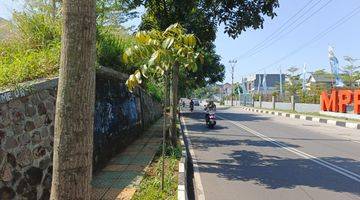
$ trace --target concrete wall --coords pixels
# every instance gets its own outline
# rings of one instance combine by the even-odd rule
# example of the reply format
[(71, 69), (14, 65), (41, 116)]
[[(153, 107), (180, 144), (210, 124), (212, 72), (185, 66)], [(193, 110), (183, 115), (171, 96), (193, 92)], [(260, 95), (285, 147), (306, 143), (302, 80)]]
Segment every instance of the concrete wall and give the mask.
[(292, 108), (291, 107), (291, 103), (280, 102), (276, 102), (275, 107), (276, 109), (285, 110), (291, 110)]
[[(51, 79), (23, 85), (19, 90), (6, 91), (0, 92), (0, 141), (1, 145), (0, 152), (0, 200), (8, 197), (19, 199), (48, 199), (50, 194), (52, 165), (53, 137), (57, 79)], [(138, 89), (133, 93), (128, 92), (125, 85), (126, 75), (104, 68), (97, 73), (94, 131), (94, 170), (100, 169), (112, 156), (124, 148), (141, 133), (142, 129), (161, 115), (161, 106), (142, 90)]]
[[(299, 103), (295, 103), (295, 110), (298, 112), (320, 112), (320, 104), (315, 104)], [(291, 103), (281, 102), (275, 102), (275, 109), (284, 110), (291, 110)], [(264, 101), (262, 101), (262, 108), (267, 109), (272, 109), (272, 102)], [(353, 106), (351, 105), (347, 105), (347, 112), (348, 114), (352, 114), (353, 112)], [(260, 108), (260, 104), (259, 101), (255, 101), (254, 103), (254, 107), (259, 108)], [(231, 101), (227, 100), (224, 102), (226, 106), (230, 106), (231, 105)], [(239, 106), (239, 101), (234, 101), (234, 106)], [(249, 99), (246, 106), (252, 106), (251, 103), (251, 101)], [(240, 101), (241, 105), (244, 105), (244, 103)]]
[(299, 112), (319, 112), (320, 110), (320, 104), (308, 104), (300, 103), (296, 103), (295, 106), (295, 110)]

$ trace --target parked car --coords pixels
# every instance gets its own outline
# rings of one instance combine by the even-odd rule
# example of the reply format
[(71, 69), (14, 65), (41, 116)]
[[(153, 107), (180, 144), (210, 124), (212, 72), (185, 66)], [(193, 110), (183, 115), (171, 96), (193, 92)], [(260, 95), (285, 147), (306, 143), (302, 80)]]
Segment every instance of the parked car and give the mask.
[(199, 100), (197, 99), (192, 99), (194, 103), (194, 106), (200, 106)]

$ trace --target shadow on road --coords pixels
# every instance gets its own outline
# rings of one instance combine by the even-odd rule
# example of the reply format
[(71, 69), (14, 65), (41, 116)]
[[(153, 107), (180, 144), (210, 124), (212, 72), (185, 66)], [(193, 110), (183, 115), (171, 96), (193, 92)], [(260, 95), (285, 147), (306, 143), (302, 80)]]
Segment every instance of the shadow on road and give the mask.
[[(197, 150), (203, 150), (201, 151), (207, 150), (210, 148), (216, 147), (233, 146), (239, 146), (243, 145), (250, 146), (259, 147), (263, 147), (282, 148), (277, 145), (268, 141), (262, 140), (248, 140), (250, 139), (239, 140), (233, 139), (235, 140), (229, 139), (220, 139), (212, 137), (196, 136), (192, 135), (191, 138), (193, 148)], [(285, 146), (295, 148), (301, 147), (301, 146), (283, 142), (278, 141), (278, 143), (280, 143)], [(212, 134), (210, 133), (209, 132), (208, 136)]]
[[(207, 173), (214, 173), (218, 176), (229, 180), (256, 181), (257, 184), (262, 185), (269, 189), (287, 188), (291, 189), (297, 186), (304, 186), (315, 187), (338, 192), (346, 192), (360, 195), (360, 184), (355, 181), (330, 170), (308, 159), (297, 159), (283, 158), (274, 156), (263, 155), (253, 151), (240, 150), (227, 155), (230, 159), (221, 159), (214, 163), (199, 163), (199, 171)], [(325, 157), (320, 159), (341, 164), (341, 166), (348, 166), (350, 169), (360, 165), (360, 162), (350, 159), (338, 157)]]
[[(258, 137), (244, 131), (236, 134), (230, 131), (223, 131), (229, 128), (222, 124), (222, 120), (218, 120), (217, 129), (212, 130), (208, 130), (203, 126), (198, 124), (203, 123), (204, 113), (197, 112), (191, 113), (183, 113), (182, 115), (191, 119), (191, 123), (187, 124), (193, 148), (199, 151), (211, 151), (210, 148), (230, 147), (233, 151), (230, 153), (224, 153), (223, 159), (219, 159), (213, 162), (198, 162), (200, 172), (216, 174), (219, 177), (229, 180), (235, 181), (237, 180), (246, 182), (250, 181), (263, 186), (269, 189), (278, 189), (282, 188), (291, 189), (300, 186), (305, 186), (339, 192), (345, 192), (360, 195), (360, 184), (353, 180), (316, 163), (310, 159), (298, 158), (292, 158), (268, 155), (253, 151), (239, 149), (242, 146), (247, 147), (251, 146), (256, 147), (261, 147), (280, 148), (279, 146), (267, 141), (259, 139)], [(335, 156), (331, 157), (320, 157), (318, 158), (354, 172), (359, 169), (360, 162), (356, 160)], [(236, 121), (262, 121), (270, 119), (267, 117), (245, 113), (233, 113), (219, 113), (220, 117), (223, 114), (228, 119)], [(292, 137), (272, 137), (275, 139), (283, 139), (289, 142), (299, 140), (330, 141), (349, 141), (341, 139), (315, 138), (307, 138), (304, 136), (300, 138)], [(301, 146), (285, 142), (277, 141), (284, 146), (295, 148), (300, 148)], [(231, 146), (238, 146), (238, 150), (234, 150)]]
[[(359, 140), (342, 139), (338, 138), (314, 138), (308, 137), (310, 138), (300, 137), (276, 137), (272, 136), (271, 138), (276, 140), (277, 139), (283, 140), (298, 141), (318, 141), (337, 142), (346, 142), (353, 141), (360, 142)], [(246, 138), (258, 138), (260, 137), (250, 134), (248, 135), (244, 134), (238, 135), (240, 134), (219, 133), (215, 133), (207, 132), (208, 133), (203, 133), (204, 135), (209, 136), (221, 136), (241, 138), (245, 137)]]
[[(266, 117), (254, 114), (246, 113), (238, 113), (226, 112), (226, 117), (229, 119), (231, 119), (237, 121), (261, 121), (271, 119), (268, 117)], [(181, 115), (188, 118), (198, 120), (200, 119), (203, 120), (205, 115), (205, 112), (201, 111), (196, 111), (192, 112), (183, 112)], [(225, 113), (219, 113), (215, 114), (218, 115), (225, 114)], [(221, 121), (219, 118), (217, 120)]]

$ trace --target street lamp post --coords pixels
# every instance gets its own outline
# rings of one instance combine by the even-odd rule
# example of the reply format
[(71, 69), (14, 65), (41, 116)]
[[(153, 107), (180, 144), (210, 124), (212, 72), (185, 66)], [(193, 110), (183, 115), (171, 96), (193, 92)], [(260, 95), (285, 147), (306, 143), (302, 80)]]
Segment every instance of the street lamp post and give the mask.
[(235, 65), (237, 62), (237, 60), (233, 59), (234, 60), (230, 60), (229, 62), (231, 66), (232, 70), (232, 77), (231, 92), (231, 106), (235, 105), (233, 103), (234, 87), (234, 69)]

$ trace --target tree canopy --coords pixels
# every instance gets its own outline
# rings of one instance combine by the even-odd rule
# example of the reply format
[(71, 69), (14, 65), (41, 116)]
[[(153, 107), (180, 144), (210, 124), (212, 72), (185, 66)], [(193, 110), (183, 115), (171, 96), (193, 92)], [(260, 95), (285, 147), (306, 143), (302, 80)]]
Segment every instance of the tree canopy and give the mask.
[[(279, 6), (278, 0), (263, 0), (249, 1), (237, 0), (233, 1), (209, 0), (144, 0), (142, 2), (146, 9), (145, 13), (142, 17), (142, 21), (140, 25), (140, 30), (149, 30), (154, 29), (163, 30), (171, 24), (178, 22), (184, 26), (188, 32), (194, 34), (200, 41), (198, 46), (204, 51), (205, 60), (204, 64), (200, 65), (196, 72), (189, 71), (184, 73), (186, 75), (180, 76), (180, 88), (179, 92), (183, 95), (189, 94), (188, 90), (223, 81), (224, 77), (224, 65), (220, 63), (221, 57), (216, 54), (214, 42), (216, 38), (217, 27), (223, 23), (225, 31), (230, 37), (235, 38), (248, 28), (254, 28), (252, 29), (262, 28), (266, 16), (272, 18), (276, 15), (273, 9)], [(192, 80), (187, 79), (186, 77), (193, 77)]]
[(203, 55), (195, 51), (195, 49), (197, 42), (195, 36), (192, 34), (186, 34), (184, 28), (178, 23), (171, 25), (164, 31), (153, 30), (149, 31), (141, 31), (136, 34), (135, 39), (139, 43), (129, 48), (128, 47), (123, 56), (123, 60), (128, 63), (132, 63), (141, 66), (141, 68), (131, 75), (127, 81), (128, 88), (131, 90), (137, 85), (142, 83), (142, 77), (147, 78), (149, 71), (152, 71), (158, 74), (165, 75), (163, 74), (175, 65), (180, 65), (189, 70), (194, 72), (198, 69), (197, 64), (198, 60), (203, 61)]
[[(144, 22), (145, 26), (149, 26), (148, 21), (155, 22), (154, 27), (163, 28), (176, 21), (180, 23), (185, 24), (184, 22), (191, 24), (195, 21), (199, 21), (208, 22), (199, 25), (211, 27), (216, 29), (217, 26), (223, 24), (225, 28), (225, 31), (230, 37), (235, 38), (248, 28), (258, 29), (263, 27), (263, 23), (266, 17), (272, 18), (276, 16), (274, 9), (279, 6), (278, 0), (255, 0), (251, 1), (237, 0), (226, 1), (220, 0), (164, 0), (160, 1), (156, 0), (143, 0), (144, 5), (147, 10), (145, 17), (149, 17)], [(190, 29), (186, 25), (185, 26), (189, 31)], [(205, 30), (206, 31), (213, 32), (210, 30)]]

